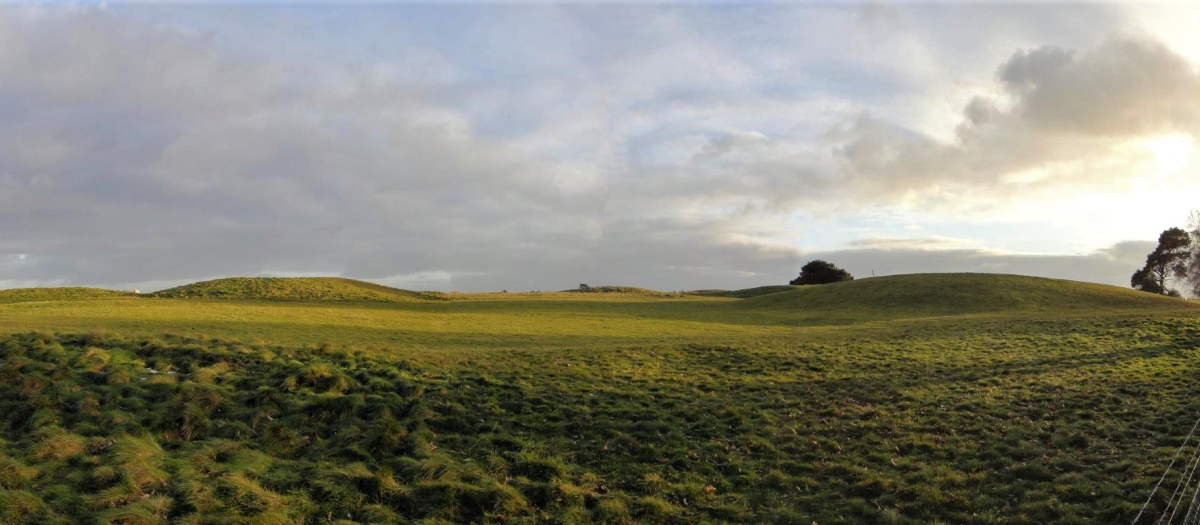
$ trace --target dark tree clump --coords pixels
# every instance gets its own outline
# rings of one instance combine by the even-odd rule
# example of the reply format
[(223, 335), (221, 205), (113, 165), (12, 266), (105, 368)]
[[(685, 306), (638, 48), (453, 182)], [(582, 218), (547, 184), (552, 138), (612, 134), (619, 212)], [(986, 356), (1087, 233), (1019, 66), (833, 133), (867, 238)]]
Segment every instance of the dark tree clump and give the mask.
[(1172, 278), (1187, 279), (1189, 275), (1189, 263), (1192, 256), (1191, 248), (1192, 240), (1189, 233), (1179, 228), (1170, 228), (1160, 235), (1158, 246), (1147, 256), (1146, 265), (1141, 269), (1134, 273), (1131, 279), (1131, 286), (1136, 289), (1153, 293), (1172, 295), (1173, 290), (1167, 288), (1167, 281)]
[(1143, 268), (1135, 272), (1131, 278), (1131, 286), (1135, 289), (1152, 293), (1160, 294), (1164, 294), (1165, 290), (1155, 279), (1150, 270)]
[(802, 267), (800, 275), (788, 283), (792, 285), (802, 285), (823, 284), (853, 280), (853, 276), (845, 270), (841, 269), (830, 263), (822, 260), (815, 260), (809, 262)]
[(1189, 218), (1188, 232), (1191, 236), (1193, 252), (1187, 265), (1188, 280), (1191, 286), (1191, 292), (1193, 297), (1200, 298), (1200, 210), (1193, 210)]

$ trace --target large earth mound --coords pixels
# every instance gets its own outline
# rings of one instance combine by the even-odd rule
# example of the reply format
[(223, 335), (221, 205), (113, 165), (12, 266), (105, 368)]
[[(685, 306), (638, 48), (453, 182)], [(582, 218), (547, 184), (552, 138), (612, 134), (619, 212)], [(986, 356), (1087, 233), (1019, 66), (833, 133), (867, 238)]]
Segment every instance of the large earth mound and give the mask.
[(1014, 275), (961, 273), (913, 274), (870, 278), (832, 284), (795, 287), (791, 290), (748, 298), (739, 303), (741, 307), (767, 309), (802, 309), (851, 315), (873, 313), (888, 317), (990, 313), (1013, 311), (1060, 311), (1065, 313), (1090, 310), (1135, 310), (1197, 308), (1197, 304), (1135, 290), (1100, 284)]
[(415, 292), (352, 279), (329, 277), (308, 277), (290, 278), (268, 277), (234, 277), (200, 282), (160, 291), (152, 294), (157, 297), (174, 298), (208, 298), (295, 301), (364, 301), (393, 302), (443, 299), (445, 295), (429, 292)]

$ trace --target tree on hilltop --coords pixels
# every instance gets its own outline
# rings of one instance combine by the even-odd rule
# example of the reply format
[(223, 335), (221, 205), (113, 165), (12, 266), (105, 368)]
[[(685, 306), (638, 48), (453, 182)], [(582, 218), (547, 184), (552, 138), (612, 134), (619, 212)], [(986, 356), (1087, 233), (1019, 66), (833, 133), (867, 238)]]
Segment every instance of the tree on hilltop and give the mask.
[(839, 268), (832, 264), (823, 260), (813, 260), (802, 266), (800, 275), (788, 283), (792, 285), (802, 285), (823, 284), (853, 280), (853, 276), (848, 272)]
[(1167, 288), (1168, 279), (1188, 279), (1193, 258), (1192, 247), (1192, 236), (1181, 228), (1171, 228), (1162, 232), (1159, 238), (1158, 245), (1147, 257), (1145, 266), (1133, 274), (1130, 284), (1133, 288), (1153, 293), (1177, 296), (1178, 292)]
[(1145, 267), (1136, 271), (1131, 278), (1131, 287), (1138, 290), (1158, 294), (1164, 294), (1165, 290), (1156, 280), (1150, 270)]

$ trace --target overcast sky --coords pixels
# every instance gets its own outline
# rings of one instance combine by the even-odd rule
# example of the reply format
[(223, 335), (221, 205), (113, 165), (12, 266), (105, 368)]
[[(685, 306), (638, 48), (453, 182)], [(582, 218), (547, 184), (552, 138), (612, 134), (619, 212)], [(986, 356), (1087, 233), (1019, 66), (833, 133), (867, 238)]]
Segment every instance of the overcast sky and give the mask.
[(546, 5), (108, 5), (8, 5), (0, 8), (0, 287), (74, 285), (153, 289), (190, 281), (233, 275), (341, 275), (410, 288), (470, 291), (560, 289), (586, 282), (667, 289), (734, 288), (787, 282), (807, 259), (824, 258), (861, 276), (930, 271), (1003, 272), (1127, 285), (1162, 229), (1183, 225), (1191, 208), (1200, 208), (1200, 163), (1193, 151), (1200, 128), (1200, 38), (1190, 25), (1200, 11), (1189, 6), (1071, 5)]

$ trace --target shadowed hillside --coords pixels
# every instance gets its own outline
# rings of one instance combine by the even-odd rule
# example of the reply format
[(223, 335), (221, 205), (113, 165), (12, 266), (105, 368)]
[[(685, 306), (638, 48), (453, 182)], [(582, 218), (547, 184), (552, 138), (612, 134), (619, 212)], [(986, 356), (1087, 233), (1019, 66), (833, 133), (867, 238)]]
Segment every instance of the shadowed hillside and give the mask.
[(31, 302), (40, 301), (85, 300), (124, 297), (134, 295), (130, 293), (97, 288), (75, 287), (62, 287), (58, 288), (23, 288), (0, 290), (0, 303)]
[(1138, 310), (1195, 308), (1196, 304), (1167, 297), (1108, 285), (1035, 277), (995, 274), (947, 273), (943, 274), (913, 274), (872, 278), (825, 285), (797, 287), (793, 290), (744, 299), (739, 305), (747, 308), (770, 309), (792, 308), (840, 314), (880, 315), (886, 317), (900, 317), (1004, 312), (1011, 311), (1055, 311), (1067, 313), (1085, 310)]
[(168, 298), (206, 298), (293, 301), (365, 301), (392, 302), (422, 300), (443, 300), (445, 295), (432, 292), (415, 292), (352, 279), (328, 277), (294, 278), (259, 277), (254, 278), (236, 277), (199, 282), (156, 292), (152, 296)]
[(717, 289), (707, 290), (697, 290), (686, 292), (689, 295), (711, 297), (749, 298), (795, 290), (799, 287), (791, 285), (770, 285), (745, 289), (735, 290), (721, 290)]

